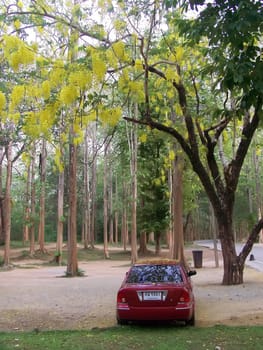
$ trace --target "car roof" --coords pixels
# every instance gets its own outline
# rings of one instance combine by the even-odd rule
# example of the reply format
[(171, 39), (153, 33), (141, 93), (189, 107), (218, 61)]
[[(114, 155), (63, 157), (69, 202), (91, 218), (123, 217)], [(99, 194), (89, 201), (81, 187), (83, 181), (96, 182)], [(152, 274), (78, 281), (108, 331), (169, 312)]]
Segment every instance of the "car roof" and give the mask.
[(172, 259), (165, 259), (155, 258), (153, 259), (147, 259), (139, 260), (132, 266), (149, 265), (182, 265), (178, 260)]

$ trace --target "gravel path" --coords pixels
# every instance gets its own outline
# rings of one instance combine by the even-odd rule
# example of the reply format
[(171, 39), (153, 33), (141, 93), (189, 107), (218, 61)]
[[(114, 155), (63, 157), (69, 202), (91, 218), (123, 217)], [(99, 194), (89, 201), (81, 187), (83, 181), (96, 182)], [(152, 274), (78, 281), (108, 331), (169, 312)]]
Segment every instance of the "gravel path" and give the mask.
[[(1, 286), (0, 291), (0, 331), (40, 330), (59, 329), (83, 329), (100, 328), (116, 326), (115, 313), (115, 300), (117, 290), (129, 266), (128, 262), (107, 260), (84, 263), (79, 263), (79, 267), (84, 271), (86, 277), (64, 278), (65, 267), (56, 267), (20, 268), (0, 273)], [(197, 326), (212, 326), (216, 324), (241, 325), (263, 325), (263, 318), (262, 292), (263, 288), (263, 273), (247, 267), (244, 276), (245, 284), (237, 286), (221, 286), (222, 268), (215, 268), (210, 254), (205, 254), (202, 268), (197, 270), (197, 275), (192, 278), (196, 299), (196, 312)]]

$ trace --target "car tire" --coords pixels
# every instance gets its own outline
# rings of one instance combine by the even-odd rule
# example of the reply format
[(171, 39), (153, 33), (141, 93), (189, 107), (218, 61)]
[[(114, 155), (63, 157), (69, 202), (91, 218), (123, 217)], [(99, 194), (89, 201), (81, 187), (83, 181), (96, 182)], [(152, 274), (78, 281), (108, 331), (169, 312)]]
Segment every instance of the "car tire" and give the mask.
[(127, 325), (128, 323), (128, 321), (126, 320), (117, 318), (117, 324), (120, 325)]
[(194, 312), (190, 320), (186, 321), (186, 325), (189, 326), (195, 326), (195, 314)]

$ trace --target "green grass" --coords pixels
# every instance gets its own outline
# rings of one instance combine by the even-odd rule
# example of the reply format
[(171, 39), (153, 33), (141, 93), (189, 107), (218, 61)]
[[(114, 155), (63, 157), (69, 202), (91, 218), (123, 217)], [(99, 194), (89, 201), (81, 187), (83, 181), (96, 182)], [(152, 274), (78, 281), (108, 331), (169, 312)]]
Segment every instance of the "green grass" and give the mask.
[(92, 349), (101, 350), (127, 350), (131, 349), (138, 350), (169, 350), (212, 350), (216, 349), (225, 350), (261, 350), (263, 342), (263, 327), (232, 327), (218, 326), (209, 328), (164, 326), (148, 325), (117, 327), (106, 329), (97, 329), (86, 331), (56, 331), (23, 333), (19, 332), (5, 333), (0, 333), (0, 350), (12, 350), (16, 349), (25, 350), (94, 350)]

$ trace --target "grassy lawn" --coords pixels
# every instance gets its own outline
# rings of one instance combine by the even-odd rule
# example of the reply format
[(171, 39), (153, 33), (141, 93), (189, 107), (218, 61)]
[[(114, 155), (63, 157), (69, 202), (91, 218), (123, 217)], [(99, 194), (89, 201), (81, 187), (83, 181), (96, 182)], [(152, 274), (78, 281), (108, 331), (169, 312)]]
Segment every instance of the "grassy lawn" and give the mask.
[(91, 350), (95, 349), (120, 350), (139, 349), (172, 350), (212, 350), (216, 349), (221, 350), (261, 350), (263, 342), (263, 326), (253, 327), (232, 327), (218, 326), (209, 328), (164, 326), (134, 325), (133, 326), (117, 327), (106, 329), (98, 329), (86, 331), (61, 331), (39, 332), (24, 333), (20, 332), (4, 333), (0, 333), (0, 350), (12, 350), (16, 349), (25, 350)]

